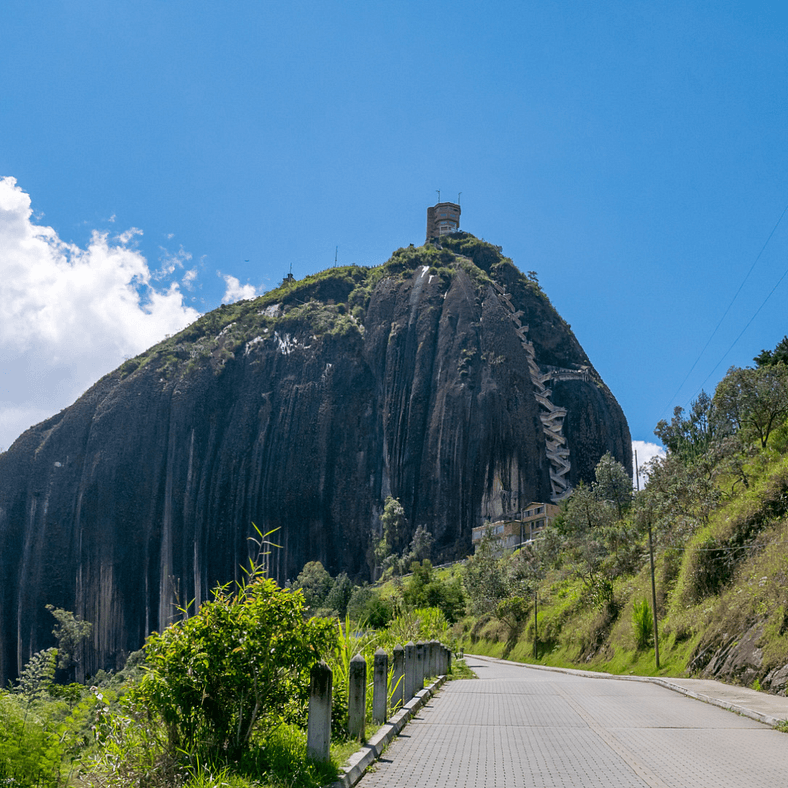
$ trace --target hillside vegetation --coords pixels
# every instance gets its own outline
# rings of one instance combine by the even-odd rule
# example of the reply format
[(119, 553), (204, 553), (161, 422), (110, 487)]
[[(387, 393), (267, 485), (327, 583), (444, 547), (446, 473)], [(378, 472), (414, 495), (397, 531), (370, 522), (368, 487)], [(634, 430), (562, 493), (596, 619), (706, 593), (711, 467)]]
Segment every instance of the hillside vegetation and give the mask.
[[(595, 484), (578, 487), (541, 539), (511, 555), (497, 556), (494, 543), (483, 544), (465, 568), (467, 575), (486, 579), (475, 586), (465, 578), (472, 615), (462, 622), (462, 642), (468, 650), (553, 665), (578, 666), (615, 672), (681, 674), (714, 677), (784, 694), (788, 680), (788, 456), (788, 370), (785, 365), (788, 339), (772, 351), (761, 352), (753, 369), (731, 368), (712, 397), (702, 393), (688, 414), (677, 408), (671, 422), (661, 421), (655, 431), (667, 448), (667, 455), (650, 463), (648, 486), (633, 494), (620, 467), (608, 457), (599, 462)], [(655, 669), (648, 529), (653, 535), (660, 670)], [(533, 601), (539, 606), (535, 627)]]
[[(16, 682), (0, 692), (0, 786), (34, 788), (210, 788), (319, 788), (336, 780), (339, 767), (360, 745), (348, 732), (348, 678), (352, 659), (360, 653), (368, 663), (367, 676), (371, 683), (375, 651), (416, 640), (449, 639), (447, 621), (438, 609), (408, 609), (376, 629), (363, 621), (309, 615), (302, 589), (281, 588), (265, 574), (262, 560), (250, 560), (242, 581), (218, 587), (197, 612), (183, 607), (180, 620), (148, 638), (144, 648), (130, 656), (123, 670), (116, 673), (100, 671), (84, 683), (65, 683), (84, 652), (91, 625), (60, 609), (53, 609), (58, 647), (36, 653)], [(310, 668), (322, 658), (333, 670), (330, 762), (314, 762), (306, 756)], [(367, 689), (367, 722), (372, 718), (372, 690)], [(389, 672), (389, 710), (395, 685)], [(272, 546), (262, 534), (258, 544)]]

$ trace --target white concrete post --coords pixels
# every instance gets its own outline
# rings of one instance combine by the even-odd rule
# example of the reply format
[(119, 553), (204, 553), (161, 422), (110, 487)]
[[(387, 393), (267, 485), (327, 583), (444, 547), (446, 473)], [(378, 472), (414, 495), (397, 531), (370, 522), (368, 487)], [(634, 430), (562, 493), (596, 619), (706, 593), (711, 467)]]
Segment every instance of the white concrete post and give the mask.
[(417, 681), (416, 676), (417, 663), (416, 656), (416, 644), (411, 641), (405, 645), (405, 673), (404, 704), (406, 704), (412, 699), (415, 694)]
[(367, 667), (365, 659), (360, 653), (350, 660), (348, 682), (348, 728), (350, 736), (363, 742), (365, 733), (367, 677)]
[(382, 649), (378, 649), (375, 653), (374, 657), (373, 676), (373, 718), (374, 722), (381, 724), (385, 723), (387, 718), (388, 684), (388, 654)]
[(307, 756), (312, 759), (323, 762), (328, 762), (330, 758), (330, 741), (332, 697), (332, 671), (325, 662), (321, 661), (311, 668), (310, 679), (310, 694), (308, 711)]
[(416, 644), (416, 685), (414, 689), (414, 695), (423, 689), (425, 674), (426, 676), (426, 669), (425, 650), (426, 644), (422, 641), (418, 641)]
[(391, 709), (393, 713), (397, 711), (404, 705), (405, 689), (405, 650), (402, 645), (397, 644), (393, 650), (393, 664)]
[(365, 728), (366, 695), (367, 683), (366, 678), (367, 668), (365, 659), (362, 655), (358, 654), (351, 659), (349, 669), (348, 706), (348, 712), (349, 718), (348, 725), (350, 736), (360, 741), (364, 741)]

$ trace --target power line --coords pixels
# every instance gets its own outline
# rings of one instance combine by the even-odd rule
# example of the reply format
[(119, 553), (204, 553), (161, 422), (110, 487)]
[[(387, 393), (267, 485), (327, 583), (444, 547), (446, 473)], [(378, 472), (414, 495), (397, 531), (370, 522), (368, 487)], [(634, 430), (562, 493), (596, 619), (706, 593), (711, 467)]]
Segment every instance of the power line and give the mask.
[[(788, 211), (788, 205), (786, 205), (763, 245), (716, 326), (688, 372), (662, 412), (660, 418), (665, 415), (671, 404), (676, 398), (700, 360), (729, 312), (755, 267), (782, 221)], [(770, 294), (741, 333), (704, 381), (691, 399), (697, 395), (704, 385), (727, 355), (747, 328), (771, 295)]]
[(788, 275), (788, 268), (786, 270), (773, 288), (756, 311), (736, 338), (714, 367), (693, 396), (693, 398), (696, 396), (733, 348), (760, 312), (782, 282)]

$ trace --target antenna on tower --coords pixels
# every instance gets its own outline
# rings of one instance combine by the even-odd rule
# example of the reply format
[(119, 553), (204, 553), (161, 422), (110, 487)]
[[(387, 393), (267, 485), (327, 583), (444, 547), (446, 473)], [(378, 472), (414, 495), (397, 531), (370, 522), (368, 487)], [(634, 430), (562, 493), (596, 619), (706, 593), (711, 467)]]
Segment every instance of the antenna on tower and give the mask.
[(438, 203), (440, 203), (440, 195), (441, 193), (439, 189), (436, 189), (436, 191), (438, 195)]
[(335, 254), (334, 267), (338, 266), (337, 265), (338, 249), (338, 244), (335, 249)]
[(460, 201), (461, 193), (463, 192), (459, 192), (458, 195), (458, 203), (456, 204), (460, 205)]

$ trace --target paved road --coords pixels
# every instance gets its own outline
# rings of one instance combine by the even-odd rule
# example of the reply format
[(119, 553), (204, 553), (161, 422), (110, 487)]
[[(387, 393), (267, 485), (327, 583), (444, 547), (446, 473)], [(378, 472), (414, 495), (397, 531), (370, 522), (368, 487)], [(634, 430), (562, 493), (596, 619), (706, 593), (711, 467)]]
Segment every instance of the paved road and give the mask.
[(470, 657), (466, 660), (480, 679), (450, 682), (424, 707), (359, 783), (359, 788), (569, 788), (783, 788), (788, 786), (788, 736), (763, 724), (651, 684), (556, 673)]

